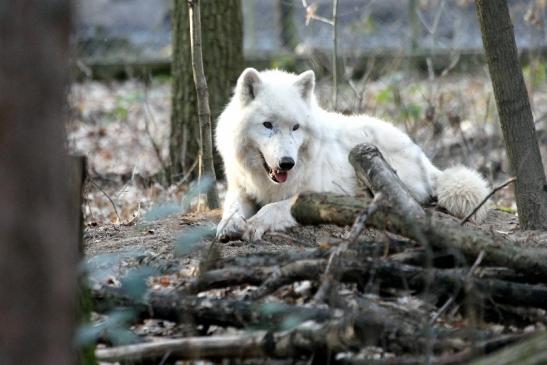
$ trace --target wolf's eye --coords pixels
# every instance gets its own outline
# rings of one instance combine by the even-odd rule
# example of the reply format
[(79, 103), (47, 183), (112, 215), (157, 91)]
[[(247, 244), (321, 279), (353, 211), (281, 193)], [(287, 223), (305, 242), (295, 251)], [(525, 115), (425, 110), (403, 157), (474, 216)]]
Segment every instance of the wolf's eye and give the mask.
[(295, 131), (300, 128), (299, 124), (295, 124), (292, 129), (294, 131)]
[(272, 123), (270, 122), (265, 122), (264, 121), (263, 126), (268, 129), (272, 129), (273, 127)]

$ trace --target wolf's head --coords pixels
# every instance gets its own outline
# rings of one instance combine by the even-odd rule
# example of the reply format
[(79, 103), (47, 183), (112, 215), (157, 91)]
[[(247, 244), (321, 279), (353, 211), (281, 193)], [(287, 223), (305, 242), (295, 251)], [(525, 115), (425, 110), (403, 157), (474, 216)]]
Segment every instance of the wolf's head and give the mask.
[(314, 94), (315, 76), (312, 70), (297, 75), (275, 70), (260, 72), (252, 68), (247, 68), (238, 79), (234, 97), (239, 99), (243, 120), (244, 134), (251, 148), (247, 153), (257, 153), (263, 169), (273, 183), (280, 184), (288, 180), (291, 174), (298, 170), (300, 160), (312, 135), (310, 129), (309, 120), (315, 98)]

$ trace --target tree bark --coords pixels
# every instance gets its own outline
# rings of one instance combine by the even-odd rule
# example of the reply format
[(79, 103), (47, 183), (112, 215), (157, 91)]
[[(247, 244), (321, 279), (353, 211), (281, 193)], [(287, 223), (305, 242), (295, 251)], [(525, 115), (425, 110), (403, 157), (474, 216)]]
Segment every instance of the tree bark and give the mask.
[(78, 239), (78, 215), (70, 207), (68, 157), (64, 149), (65, 141), (63, 121), (68, 72), (70, 19), (70, 2), (66, 0), (41, 1), (37, 0), (3, 2), (0, 8), (0, 248), (0, 351), (0, 363), (5, 364), (74, 364), (75, 352), (72, 346), (76, 316)]
[(194, 82), (197, 96), (197, 102), (200, 132), (200, 147), (198, 155), (201, 160), (201, 164), (198, 164), (201, 173), (203, 170), (203, 177), (211, 179), (211, 185), (207, 190), (207, 204), (210, 209), (214, 209), (220, 206), (218, 194), (216, 186), (216, 176), (213, 161), (213, 150), (211, 113), (209, 105), (209, 94), (206, 77), (205, 77), (202, 53), (201, 19), (200, 10), (200, 0), (188, 0), (189, 14), (191, 45), (192, 66)]
[[(188, 171), (197, 158), (199, 149), (199, 138), (197, 102), (192, 73), (191, 62), (188, 7), (186, 0), (173, 0), (173, 21), (172, 93), (171, 135), (170, 140), (170, 169), (167, 173), (170, 182), (174, 182), (181, 178)], [(202, 0), (201, 12), (202, 26), (202, 43), (207, 46), (202, 49), (205, 73), (210, 94), (210, 104), (213, 126), (216, 125), (216, 120), (229, 99), (231, 91), (243, 67), (243, 29), (241, 7), (241, 0)], [(223, 178), (222, 161), (215, 149), (214, 154), (215, 170), (219, 178)]]
[[(83, 235), (84, 220), (82, 212), (83, 196), (83, 190), (86, 177), (87, 165), (85, 156), (76, 155), (78, 156), (71, 156), (69, 160), (69, 186), (70, 190), (69, 203), (69, 208), (73, 216), (77, 217), (78, 236), (79, 260), (83, 260), (85, 253)], [(91, 294), (85, 272), (79, 274), (78, 303), (79, 305), (77, 319), (79, 324), (88, 323), (90, 320), (92, 309), (92, 301)], [(91, 344), (86, 346), (79, 348), (77, 362), (81, 365), (96, 365), (95, 352), (95, 345)]]
[(476, 0), (476, 7), (481, 29), (483, 43), (490, 74), (509, 161), (513, 175), (517, 177), (515, 191), (519, 222), (523, 229), (540, 229), (547, 230), (547, 189), (546, 180), (527, 91), (518, 57), (516, 44), (508, 8), (507, 1)]
[[(193, 75), (191, 67), (190, 38), (188, 30), (189, 26), (188, 8), (185, 0), (173, 0), (172, 26), (173, 30), (172, 37), (173, 49), (171, 70), (172, 80), (172, 101), (170, 142), (169, 143), (170, 167), (166, 175), (169, 183), (173, 183), (182, 177), (196, 159), (199, 148), (199, 133), (197, 113), (196, 109), (197, 100), (193, 82)], [(192, 153), (187, 152), (189, 149)]]

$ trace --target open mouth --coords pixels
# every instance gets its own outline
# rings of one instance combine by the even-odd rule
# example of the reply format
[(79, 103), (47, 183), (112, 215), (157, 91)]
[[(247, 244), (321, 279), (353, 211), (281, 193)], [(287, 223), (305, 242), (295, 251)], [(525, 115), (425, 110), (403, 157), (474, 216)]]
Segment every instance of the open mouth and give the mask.
[(283, 183), (287, 180), (288, 176), (288, 172), (278, 168), (270, 168), (263, 156), (261, 153), (261, 156), (263, 160), (263, 165), (268, 175), (273, 182), (278, 183)]

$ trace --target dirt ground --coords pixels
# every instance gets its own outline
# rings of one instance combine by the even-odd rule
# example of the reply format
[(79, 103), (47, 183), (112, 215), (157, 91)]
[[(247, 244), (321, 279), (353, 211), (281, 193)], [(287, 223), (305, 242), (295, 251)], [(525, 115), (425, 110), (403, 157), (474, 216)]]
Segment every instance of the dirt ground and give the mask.
[[(106, 225), (85, 228), (86, 258), (91, 270), (92, 280), (97, 285), (119, 280), (131, 270), (145, 266), (154, 269), (154, 275), (173, 274), (184, 277), (196, 276), (200, 262), (212, 243), (219, 249), (220, 257), (229, 258), (253, 254), (276, 253), (292, 250), (302, 250), (317, 247), (323, 243), (333, 242), (346, 236), (350, 227), (339, 227), (330, 225), (316, 226), (303, 226), (295, 227), (283, 233), (266, 234), (262, 240), (255, 242), (233, 241), (226, 243), (216, 242), (212, 233), (221, 216), (221, 209), (202, 213), (175, 214), (153, 221), (143, 221), (121, 225)], [(489, 210), (488, 218), (480, 227), (487, 231), (507, 236), (523, 247), (547, 247), (547, 232), (521, 232), (518, 228), (518, 220), (515, 215), (498, 210)], [(201, 229), (210, 232), (190, 243), (189, 248), (181, 247), (181, 240)], [(366, 237), (372, 240), (381, 233), (371, 230), (365, 232)]]

